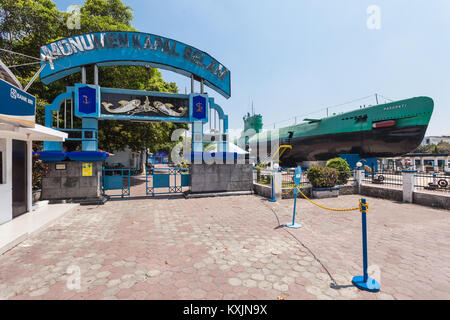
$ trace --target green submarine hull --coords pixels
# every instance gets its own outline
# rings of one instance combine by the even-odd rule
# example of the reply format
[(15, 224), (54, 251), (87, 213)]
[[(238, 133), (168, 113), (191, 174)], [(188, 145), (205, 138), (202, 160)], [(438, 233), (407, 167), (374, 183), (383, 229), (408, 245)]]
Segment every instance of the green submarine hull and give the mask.
[(411, 152), (420, 145), (425, 135), (434, 107), (434, 101), (428, 97), (416, 97), (390, 103), (377, 105), (335, 115), (321, 119), (305, 119), (305, 123), (259, 133), (249, 138), (249, 147), (261, 154), (261, 148), (267, 148), (267, 154), (271, 154), (271, 144), (278, 140), (278, 145), (291, 145), (293, 150), (287, 150), (282, 156), (280, 160), (282, 164), (294, 166), (303, 161), (326, 160), (336, 157), (342, 154), (358, 154), (362, 157), (390, 157), (399, 156)]

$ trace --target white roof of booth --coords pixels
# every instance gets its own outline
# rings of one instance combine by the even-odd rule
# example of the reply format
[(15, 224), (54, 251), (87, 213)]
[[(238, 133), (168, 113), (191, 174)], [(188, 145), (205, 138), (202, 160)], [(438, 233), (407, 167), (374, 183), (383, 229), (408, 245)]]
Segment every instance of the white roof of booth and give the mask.
[(30, 134), (30, 138), (33, 140), (42, 141), (61, 141), (59, 142), (65, 141), (65, 140), (68, 136), (68, 134), (61, 131), (52, 129), (38, 124), (37, 125), (36, 123), (34, 128), (20, 128), (20, 131), (27, 134)]

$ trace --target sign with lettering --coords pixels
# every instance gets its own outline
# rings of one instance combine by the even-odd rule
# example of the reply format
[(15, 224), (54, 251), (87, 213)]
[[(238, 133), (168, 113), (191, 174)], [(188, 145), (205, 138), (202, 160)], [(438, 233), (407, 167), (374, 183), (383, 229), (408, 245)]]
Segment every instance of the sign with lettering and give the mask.
[(80, 71), (81, 66), (92, 64), (100, 66), (125, 65), (134, 65), (149, 66), (173, 71), (190, 77), (192, 75), (198, 79), (203, 79), (205, 84), (227, 98), (231, 96), (231, 78), (230, 71), (222, 64), (207, 53), (186, 44), (167, 38), (151, 34), (135, 32), (99, 32), (70, 37), (56, 41), (41, 47), (41, 56), (54, 59), (53, 70), (49, 64), (45, 66), (40, 75), (42, 81), (46, 84)]
[(82, 163), (82, 176), (92, 176), (93, 174), (93, 169), (92, 171), (93, 166), (92, 163)]
[[(67, 88), (67, 93), (72, 94), (74, 98), (75, 106), (75, 116), (82, 118), (95, 118), (99, 120), (121, 120), (144, 121), (185, 122), (208, 122), (208, 114), (209, 102), (207, 94), (183, 94), (137, 90), (114, 88), (105, 88), (94, 85), (78, 84)], [(57, 99), (58, 106), (65, 100)], [(193, 107), (195, 102), (196, 108)]]
[(1, 79), (0, 80), (0, 119), (28, 127), (34, 127), (35, 123), (35, 118), (36, 98), (33, 96), (15, 86)]

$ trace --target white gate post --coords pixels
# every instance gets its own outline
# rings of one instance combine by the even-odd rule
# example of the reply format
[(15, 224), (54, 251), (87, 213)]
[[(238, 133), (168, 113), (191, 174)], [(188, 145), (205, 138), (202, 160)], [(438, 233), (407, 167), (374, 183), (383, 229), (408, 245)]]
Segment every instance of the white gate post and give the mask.
[(273, 181), (273, 189), (274, 187), (273, 193), (275, 200), (278, 201), (282, 199), (282, 192), (281, 194), (282, 188), (282, 173), (277, 171), (275, 171), (272, 173)]
[(417, 171), (415, 170), (403, 170), (402, 173), (403, 194), (403, 202), (413, 203), (413, 195), (415, 188), (415, 179)]
[(356, 183), (358, 187), (358, 193), (361, 194), (361, 188), (362, 182), (365, 176), (365, 169), (362, 167), (358, 167), (355, 172), (355, 175)]

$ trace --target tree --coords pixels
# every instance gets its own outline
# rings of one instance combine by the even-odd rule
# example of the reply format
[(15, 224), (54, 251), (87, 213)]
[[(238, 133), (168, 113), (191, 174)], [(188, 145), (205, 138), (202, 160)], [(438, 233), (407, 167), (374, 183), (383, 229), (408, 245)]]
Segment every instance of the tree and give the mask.
[(432, 144), (420, 146), (412, 153), (421, 153), (440, 154), (449, 154), (450, 152), (450, 143), (442, 141), (437, 144)]
[[(131, 24), (133, 17), (132, 9), (120, 0), (86, 0), (80, 11), (81, 29), (68, 29), (66, 23), (68, 14), (57, 9), (55, 3), (50, 0), (0, 0), (0, 47), (39, 58), (39, 49), (41, 45), (63, 38), (82, 33), (105, 31), (136, 31)], [(134, 151), (144, 151), (148, 148), (153, 150), (157, 145), (162, 143), (166, 147), (171, 147), (170, 135), (173, 130), (180, 127), (187, 128), (185, 124), (162, 123), (135, 123), (124, 121), (99, 121), (99, 148), (110, 152), (122, 150), (128, 145)], [(132, 66), (115, 66), (99, 69), (100, 86), (107, 87), (170, 92), (177, 93), (178, 89), (175, 83), (168, 83), (163, 80), (161, 74), (157, 69)], [(37, 122), (44, 124), (44, 106), (50, 103), (59, 94), (65, 91), (65, 87), (81, 81), (81, 74), (75, 74), (46, 86), (37, 79), (28, 91), (37, 97), (38, 102), (37, 111)], [(28, 82), (39, 68), (38, 64), (13, 68), (13, 72), (23, 84)], [(16, 65), (30, 62), (30, 58), (9, 54), (2, 55), (2, 59), (8, 65)], [(93, 72), (88, 70), (87, 83), (93, 83)]]
[(347, 184), (348, 180), (349, 179), (351, 175), (350, 168), (346, 160), (343, 159), (338, 157), (333, 159), (329, 160), (326, 166), (327, 167), (336, 169), (338, 172), (338, 183), (339, 185), (343, 185)]

